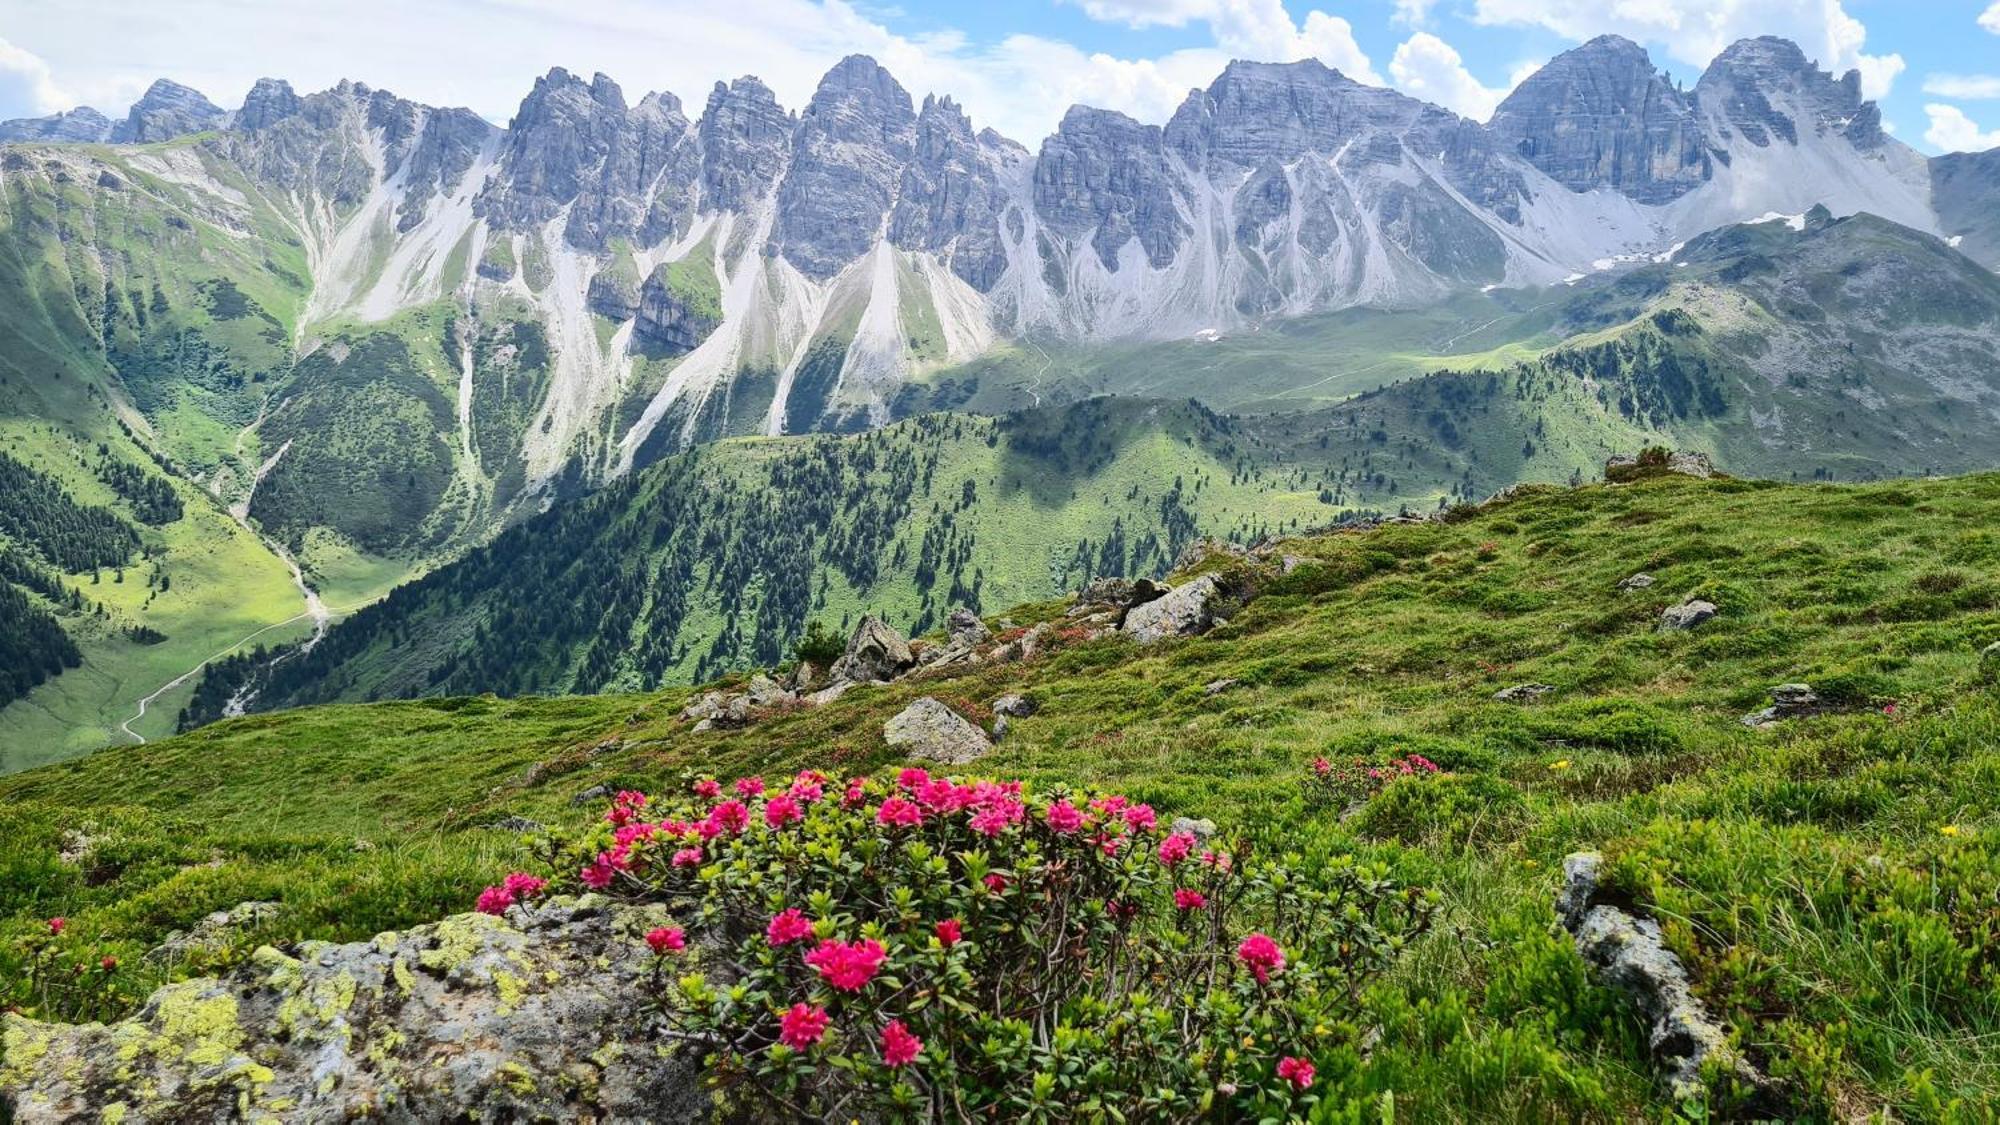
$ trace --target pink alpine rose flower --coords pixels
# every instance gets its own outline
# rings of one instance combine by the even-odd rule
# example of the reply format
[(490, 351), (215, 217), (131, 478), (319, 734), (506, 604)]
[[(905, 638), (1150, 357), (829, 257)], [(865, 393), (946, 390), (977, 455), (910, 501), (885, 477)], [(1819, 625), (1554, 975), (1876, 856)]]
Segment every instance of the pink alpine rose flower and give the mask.
[(598, 861), (580, 872), (579, 878), (584, 885), (594, 890), (602, 890), (608, 888), (615, 879), (615, 869), (601, 857)]
[(893, 1020), (884, 1029), (882, 1036), (882, 1054), (885, 1064), (892, 1068), (899, 1068), (915, 1061), (923, 1047), (922, 1040), (910, 1032), (902, 1020)]
[(50, 936), (60, 936), (68, 926), (68, 919), (59, 916), (48, 919), (46, 924)]
[(1045, 815), (1047, 825), (1054, 832), (1060, 835), (1067, 835), (1075, 833), (1082, 827), (1084, 818), (1081, 812), (1067, 800), (1058, 800), (1051, 803)]
[(936, 924), (934, 931), (937, 938), (946, 949), (951, 948), (963, 940), (962, 923), (956, 918), (941, 921)]
[(1259, 983), (1268, 983), (1269, 977), (1275, 973), (1281, 972), (1285, 964), (1285, 957), (1282, 948), (1270, 937), (1260, 932), (1253, 932), (1240, 943), (1237, 952), (1238, 959), (1251, 971)]
[(1300, 1091), (1313, 1085), (1316, 1071), (1313, 1064), (1308, 1058), (1288, 1056), (1280, 1060), (1277, 1069), (1277, 1076), (1281, 1079), (1289, 1082)]
[(876, 815), (877, 823), (886, 826), (920, 826), (923, 822), (923, 813), (919, 806), (901, 797), (893, 796), (884, 800)]
[(1124, 809), (1122, 814), (1128, 826), (1136, 831), (1151, 831), (1156, 825), (1156, 814), (1150, 806), (1145, 804), (1137, 804)]
[(692, 788), (693, 793), (700, 798), (712, 800), (720, 796), (721, 788), (719, 781), (705, 778), (694, 782)]
[(1158, 858), (1163, 865), (1172, 868), (1184, 860), (1192, 853), (1197, 839), (1190, 833), (1183, 832), (1170, 834), (1162, 840), (1157, 850)]
[(689, 847), (678, 850), (673, 854), (671, 863), (674, 868), (692, 867), (701, 865), (705, 855), (700, 847)]
[(867, 777), (856, 777), (848, 780), (842, 800), (843, 807), (853, 808), (863, 804), (866, 798), (865, 788), (867, 784)]
[(772, 917), (767, 927), (767, 941), (770, 946), (778, 947), (810, 937), (813, 932), (813, 923), (797, 908), (790, 908)]
[(762, 795), (765, 790), (765, 783), (759, 775), (738, 779), (733, 785), (734, 792), (740, 797), (747, 799)]
[(931, 779), (928, 771), (917, 767), (909, 767), (899, 771), (897, 784), (904, 789), (915, 789), (923, 785)]
[(797, 801), (788, 796), (780, 795), (771, 798), (766, 804), (764, 812), (765, 823), (772, 829), (778, 829), (791, 822), (802, 820), (804, 815)]
[(653, 930), (645, 935), (645, 941), (656, 956), (664, 956), (671, 952), (681, 952), (685, 947), (685, 933), (680, 927), (661, 927)]
[(1206, 897), (1200, 892), (1190, 889), (1175, 889), (1174, 896), (1174, 901), (1177, 908), (1183, 912), (1203, 910), (1207, 904)]
[(795, 1050), (805, 1050), (821, 1041), (830, 1023), (830, 1018), (824, 1008), (797, 1003), (782, 1015), (780, 1025), (780, 1042)]
[(739, 800), (727, 800), (716, 806), (710, 813), (710, 818), (718, 827), (732, 835), (740, 834), (749, 822), (749, 809)]
[(880, 942), (870, 939), (849, 943), (827, 939), (820, 942), (805, 958), (806, 963), (814, 968), (834, 988), (849, 992), (858, 992), (873, 979), (886, 959), (886, 952)]

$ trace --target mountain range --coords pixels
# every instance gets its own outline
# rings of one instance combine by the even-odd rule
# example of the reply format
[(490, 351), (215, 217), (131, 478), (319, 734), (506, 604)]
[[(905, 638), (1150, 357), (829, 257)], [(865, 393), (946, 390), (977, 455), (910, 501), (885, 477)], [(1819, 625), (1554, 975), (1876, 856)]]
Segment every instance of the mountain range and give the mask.
[[(30, 613), (51, 612), (79, 645), (77, 670), (43, 623), (53, 665), (0, 726), (99, 741), (159, 731), (194, 690), (190, 671), (252, 640), (317, 644), (336, 618), (422, 573), (469, 598), (454, 562), (508, 527), (547, 528), (593, 491), (592, 520), (654, 530), (636, 581), (653, 590), (674, 547), (660, 509), (607, 507), (659, 494), (654, 478), (607, 493), (653, 465), (685, 487), (735, 487), (688, 517), (732, 527), (732, 503), (806, 504), (786, 457), (868, 465), (883, 447), (708, 446), (719, 439), (861, 432), (937, 409), (1041, 418), (884, 441), (945, 466), (904, 497), (939, 507), (872, 546), (818, 542), (797, 578), (821, 585), (757, 627), (732, 626), (722, 608), (746, 605), (709, 569), (691, 628), (581, 674), (583, 647), (478, 678), (445, 648), (393, 675), (335, 675), (357, 693), (651, 683), (715, 671), (784, 645), (815, 614), (849, 615), (892, 603), (904, 627), (938, 617), (983, 573), (1008, 600), (1050, 595), (1094, 572), (1115, 536), (1160, 538), (1143, 568), (1167, 567), (1169, 533), (1252, 536), (1288, 521), (1437, 506), (1524, 479), (1568, 479), (1637, 442), (1664, 441), (1709, 452), (1727, 467), (1785, 475), (1865, 477), (1982, 467), (1999, 457), (2000, 152), (1927, 159), (1885, 132), (1856, 75), (1832, 76), (1783, 39), (1739, 41), (1684, 90), (1632, 42), (1605, 36), (1554, 58), (1481, 123), (1310, 62), (1231, 64), (1159, 126), (1079, 105), (1034, 150), (983, 129), (950, 97), (915, 98), (870, 58), (844, 58), (796, 112), (753, 76), (715, 85), (701, 106), (556, 69), (537, 80), (506, 127), (349, 81), (309, 95), (266, 78), (233, 111), (163, 79), (118, 122), (85, 108), (0, 128), (0, 448), (85, 514), (102, 508), (133, 530), (94, 556), (147, 570), (143, 593), (14, 534), (6, 558)], [(949, 488), (998, 489), (1010, 463), (1034, 504), (1010, 530), (951, 543)], [(1073, 461), (1008, 458), (1010, 434), (1168, 428)], [(1232, 482), (1204, 503), (1160, 507), (1174, 473)], [(1075, 466), (1119, 460), (1154, 486), (1101, 491)], [(135, 478), (177, 496), (185, 516), (150, 525)], [(1088, 421), (1094, 393), (1149, 399), (1114, 424)], [(1185, 402), (1246, 413), (1218, 446)], [(636, 645), (656, 615), (654, 594), (610, 634)], [(933, 532), (955, 565), (916, 569)], [(378, 642), (334, 644), (298, 672)], [(49, 699), (43, 679), (93, 686)]]

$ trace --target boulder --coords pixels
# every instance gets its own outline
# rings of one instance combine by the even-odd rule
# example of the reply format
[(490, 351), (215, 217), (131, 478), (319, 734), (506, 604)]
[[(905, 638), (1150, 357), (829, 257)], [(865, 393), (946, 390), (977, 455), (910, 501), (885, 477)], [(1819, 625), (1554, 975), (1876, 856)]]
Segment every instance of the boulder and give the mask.
[(947, 621), (947, 635), (949, 645), (955, 648), (971, 648), (987, 641), (992, 634), (978, 615), (969, 609), (959, 608), (952, 611)]
[(1644, 573), (1637, 573), (1618, 583), (1621, 590), (1632, 591), (1644, 590), (1654, 585), (1656, 581), (1651, 575)]
[(1574, 941), (1578, 953), (1602, 982), (1630, 996), (1649, 1025), (1649, 1043), (1676, 1100), (1700, 1099), (1707, 1093), (1703, 1070), (1711, 1064), (1732, 1072), (1753, 1088), (1768, 1088), (1768, 1081), (1729, 1044), (1727, 1033), (1692, 991), (1690, 978), (1678, 957), (1665, 947), (1659, 925), (1599, 898), (1603, 857), (1594, 851), (1568, 855), (1563, 866), (1565, 881), (1556, 903), (1557, 914)]
[(992, 705), (993, 713), (997, 716), (1020, 718), (1030, 717), (1038, 712), (1039, 706), (1032, 698), (1016, 693), (1010, 693), (997, 698)]
[(196, 955), (221, 953), (229, 947), (239, 934), (276, 918), (283, 911), (280, 903), (251, 900), (226, 910), (212, 912), (196, 923), (191, 930), (171, 932), (164, 941), (145, 955), (147, 962), (171, 965)]
[(991, 751), (993, 745), (984, 732), (942, 702), (930, 697), (922, 697), (886, 723), (883, 729), (884, 737), (889, 746), (915, 758), (951, 765), (964, 765)]
[(1492, 697), (1495, 701), (1513, 704), (1530, 704), (1538, 701), (1556, 690), (1553, 686), (1539, 683), (1527, 683), (1509, 687), (1496, 692)]
[(1213, 821), (1208, 819), (1197, 819), (1183, 816), (1175, 818), (1170, 827), (1170, 833), (1193, 835), (1197, 840), (1207, 841), (1215, 835), (1217, 827)]
[(503, 917), (471, 914), (354, 944), (307, 942), (289, 955), (266, 946), (226, 977), (190, 980), (161, 987), (135, 1016), (114, 1024), (58, 1025), (5, 1014), (6, 1065), (0, 1068), (0, 1117), (10, 1108), (19, 1123), (119, 1120), (129, 1125), (257, 1120), (320, 1121), (706, 1120), (711, 1109), (691, 1051), (662, 1052), (666, 1029), (650, 1013), (657, 982), (642, 934), (669, 919), (660, 907), (626, 908), (588, 897), (513, 908)]
[(1827, 709), (1820, 698), (1809, 685), (1802, 683), (1791, 683), (1777, 686), (1771, 689), (1772, 706), (1746, 716), (1741, 720), (1744, 725), (1753, 729), (1759, 729), (1786, 719), (1807, 717), (1821, 713)]
[(520, 834), (532, 834), (544, 832), (548, 828), (543, 823), (526, 817), (511, 814), (491, 823), (487, 827), (492, 830)]
[(832, 669), (833, 679), (857, 682), (887, 682), (896, 679), (915, 664), (915, 658), (908, 643), (898, 632), (876, 615), (868, 615), (863, 618), (853, 634), (844, 655)]
[(1220, 678), (1204, 684), (1203, 691), (1204, 696), (1211, 697), (1218, 695), (1237, 685), (1239, 681), (1233, 678)]
[(1668, 608), (1662, 612), (1659, 627), (1659, 631), (1684, 631), (1696, 628), (1717, 616), (1719, 608), (1707, 601), (1692, 599), (1680, 605)]
[(598, 784), (585, 789), (574, 796), (571, 801), (571, 806), (581, 808), (595, 801), (610, 799), (614, 793), (613, 787), (605, 784)]
[(1151, 644), (1174, 636), (1190, 636), (1204, 632), (1214, 624), (1217, 605), (1221, 599), (1221, 586), (1215, 575), (1203, 575), (1169, 591), (1163, 596), (1128, 610), (1121, 630), (1141, 644)]
[(752, 677), (745, 693), (745, 698), (750, 706), (760, 708), (786, 705), (796, 702), (797, 698), (794, 692), (781, 685), (766, 675), (760, 673)]

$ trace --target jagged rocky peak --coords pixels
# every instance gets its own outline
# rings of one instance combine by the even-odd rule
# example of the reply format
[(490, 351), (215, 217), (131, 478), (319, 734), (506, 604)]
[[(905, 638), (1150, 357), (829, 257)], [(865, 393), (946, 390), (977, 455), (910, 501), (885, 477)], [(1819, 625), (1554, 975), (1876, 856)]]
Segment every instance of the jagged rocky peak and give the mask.
[(1191, 231), (1175, 201), (1173, 172), (1169, 169), (1161, 128), (1141, 123), (1121, 113), (1078, 105), (1069, 108), (1056, 132), (1044, 141), (1034, 171), (1033, 193), (1036, 212), (1053, 230), (1088, 240), (1107, 269), (1117, 270), (1119, 250), (1136, 237), (1151, 265), (1160, 269), (1171, 263)]
[(1644, 48), (1622, 37), (1606, 35), (1558, 56), (1517, 87), (1497, 110), (1488, 127), (1523, 158), (1575, 192), (1609, 187), (1643, 203), (1658, 204), (1676, 199), (1709, 180), (1713, 170), (1694, 101), (1657, 68)]
[[(558, 66), (537, 81), (510, 124), (499, 180), (480, 198), (480, 212), (503, 228), (521, 229), (545, 223), (570, 208), (564, 234), (570, 243), (586, 249), (603, 249), (614, 238), (635, 236), (654, 223), (672, 227), (672, 215), (654, 215), (657, 181), (674, 161), (689, 128), (678, 101), (670, 96), (649, 96), (631, 109), (616, 82), (600, 73), (587, 83)], [(679, 193), (666, 193), (669, 208), (679, 202)]]
[(83, 106), (43, 117), (16, 119), (0, 122), (0, 143), (32, 141), (61, 142), (102, 142), (108, 138), (114, 126), (112, 121), (91, 107)]
[(1712, 141), (1723, 146), (1736, 134), (1761, 148), (1778, 141), (1798, 145), (1801, 128), (1840, 134), (1865, 150), (1885, 143), (1878, 106), (1863, 99), (1859, 72), (1851, 70), (1839, 78), (1817, 67), (1796, 44), (1782, 38), (1762, 37), (1738, 41), (1715, 58), (1695, 88), (1695, 99), (1717, 133)]
[(131, 107), (126, 120), (113, 129), (109, 140), (115, 143), (153, 143), (220, 127), (226, 122), (228, 114), (196, 90), (167, 79), (161, 79), (154, 82), (140, 99)]
[(698, 126), (705, 205), (711, 209), (744, 210), (770, 192), (788, 162), (796, 119), (779, 105), (772, 90), (755, 76), (745, 76), (725, 85), (719, 81), (712, 90)]
[(871, 249), (894, 202), (903, 170), (914, 154), (916, 115), (908, 92), (872, 58), (854, 54), (840, 61), (825, 75), (797, 126), (792, 163), (779, 189), (779, 216), (773, 239), (775, 249), (809, 278), (827, 279)]
[(299, 114), (302, 101), (288, 81), (271, 78), (261, 78), (252, 86), (234, 120), (235, 127), (246, 130), (257, 131)]
[(1232, 61), (1207, 89), (1192, 91), (1165, 129), (1165, 146), (1193, 168), (1220, 162), (1239, 168), (1255, 167), (1270, 157), (1288, 161), (1306, 153), (1331, 154), (1365, 132), (1379, 129), (1401, 134), (1420, 122), (1434, 128), (1446, 126), (1456, 119), (1445, 111), (1390, 90), (1362, 85), (1313, 58), (1287, 64)]
[(989, 129), (975, 135), (969, 118), (950, 97), (927, 96), (916, 120), (913, 162), (905, 169), (889, 231), (892, 242), (900, 248), (940, 253), (957, 275), (981, 292), (992, 289), (1007, 265), (999, 218), (1006, 205), (1001, 176), (1004, 169), (1027, 158), (1026, 150)]

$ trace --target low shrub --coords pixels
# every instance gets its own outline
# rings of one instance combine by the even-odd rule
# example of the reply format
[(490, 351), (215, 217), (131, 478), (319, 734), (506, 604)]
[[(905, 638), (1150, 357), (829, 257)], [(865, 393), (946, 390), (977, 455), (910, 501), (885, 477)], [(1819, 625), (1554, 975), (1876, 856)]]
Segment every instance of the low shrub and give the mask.
[[(1309, 865), (1295, 856), (1260, 856), (1165, 828), (1151, 808), (1115, 795), (1028, 791), (1020, 782), (963, 782), (905, 769), (894, 783), (801, 773), (781, 789), (751, 777), (727, 786), (695, 778), (690, 797), (656, 801), (636, 792), (619, 793), (603, 824), (579, 840), (550, 844), (555, 886), (668, 905), (688, 926), (657, 931), (633, 955), (658, 959), (656, 1013), (672, 1036), (702, 1053), (712, 1083), (746, 1113), (807, 1118), (946, 1118), (998, 1114), (1021, 1119), (1261, 1119), (1306, 1114), (1316, 1102), (1317, 1066), (1353, 1058), (1360, 1032), (1340, 1017), (1430, 922), (1438, 900), (1348, 856)], [(481, 908), (497, 912), (550, 888), (520, 873), (482, 895)]]

